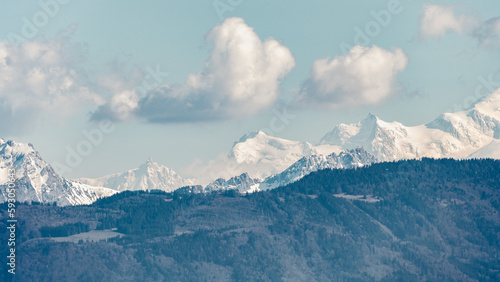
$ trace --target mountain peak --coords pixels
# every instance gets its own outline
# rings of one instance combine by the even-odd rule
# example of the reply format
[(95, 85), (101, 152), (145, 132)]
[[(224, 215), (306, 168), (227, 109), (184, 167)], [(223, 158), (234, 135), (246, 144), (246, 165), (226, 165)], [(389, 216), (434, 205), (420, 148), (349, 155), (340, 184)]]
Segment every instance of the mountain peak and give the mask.
[(369, 122), (376, 122), (380, 120), (380, 118), (379, 118), (375, 115), (370, 112), (366, 118), (362, 120), (362, 123)]
[(367, 117), (359, 122), (359, 131), (356, 133), (360, 136), (364, 136), (366, 137), (371, 136), (376, 133), (375, 132), (383, 127), (386, 123), (384, 122), (379, 118), (370, 112)]
[(145, 169), (147, 170), (151, 169), (151, 168), (155, 170), (156, 169), (161, 166), (153, 160), (152, 157), (148, 157), (148, 158), (145, 163), (141, 164), (139, 168)]
[(35, 154), (39, 153), (36, 151), (31, 143), (25, 143), (17, 142), (13, 140), (9, 140), (5, 141), (4, 139), (1, 139), (0, 144), (3, 148), (8, 150), (9, 152), (13, 152), (13, 153), (26, 155), (31, 153)]
[(234, 143), (242, 143), (246, 141), (247, 140), (252, 139), (258, 136), (269, 136), (261, 130), (255, 130), (257, 131), (252, 131), (247, 133), (241, 137), (238, 141)]

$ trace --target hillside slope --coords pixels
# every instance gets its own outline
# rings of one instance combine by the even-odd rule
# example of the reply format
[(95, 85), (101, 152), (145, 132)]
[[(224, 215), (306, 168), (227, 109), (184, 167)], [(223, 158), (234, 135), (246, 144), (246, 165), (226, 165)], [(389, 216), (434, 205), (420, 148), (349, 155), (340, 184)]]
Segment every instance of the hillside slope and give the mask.
[[(241, 196), (235, 191), (191, 195), (159, 192), (127, 191), (98, 201), (89, 207), (20, 206), (19, 211), (22, 228), (19, 237), (19, 278), (26, 281), (51, 280), (65, 281), (88, 280), (122, 281), (127, 280), (155, 281), (164, 280), (187, 281), (200, 280), (219, 281), (280, 280), (317, 281), (372, 280), (433, 281), (498, 281), (500, 277), (498, 256), (500, 249), (500, 160), (440, 160), (424, 159), (375, 164), (364, 168), (341, 170), (324, 170), (315, 172), (288, 186)], [(41, 238), (40, 230), (58, 232), (75, 230), (75, 223), (106, 229), (115, 228), (126, 237), (97, 242), (61, 243)]]

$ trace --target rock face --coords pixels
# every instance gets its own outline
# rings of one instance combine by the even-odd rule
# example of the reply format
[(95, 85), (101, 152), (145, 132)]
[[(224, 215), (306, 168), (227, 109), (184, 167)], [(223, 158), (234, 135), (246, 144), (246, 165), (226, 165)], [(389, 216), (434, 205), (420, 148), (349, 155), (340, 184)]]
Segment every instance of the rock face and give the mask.
[(379, 160), (386, 161), (426, 157), (442, 158), (443, 157), (462, 158), (478, 156), (495, 158), (496, 154), (488, 155), (498, 142), (500, 138), (500, 89), (479, 101), (467, 110), (453, 113), (446, 113), (441, 115), (433, 121), (424, 125), (408, 127), (398, 122), (386, 122), (371, 114), (360, 122), (352, 124), (339, 124), (321, 139), (320, 144), (326, 144), (340, 146), (346, 148), (353, 148), (362, 146)]
[(118, 191), (135, 190), (161, 190), (169, 192), (181, 187), (195, 184), (195, 179), (185, 179), (180, 176), (170, 168), (160, 165), (149, 158), (147, 161), (136, 169), (130, 170), (123, 173), (119, 173), (110, 175), (95, 179), (85, 178), (78, 179), (83, 183), (95, 186), (109, 187)]
[(58, 175), (49, 164), (45, 162), (31, 144), (22, 143), (0, 139), (0, 202), (7, 201), (7, 181), (8, 169), (13, 168), (16, 172), (16, 195), (17, 201), (24, 202), (35, 202), (50, 203), (54, 202), (62, 206), (67, 205), (90, 204), (100, 198), (110, 196), (117, 192), (116, 190), (100, 187), (95, 187), (68, 180)]

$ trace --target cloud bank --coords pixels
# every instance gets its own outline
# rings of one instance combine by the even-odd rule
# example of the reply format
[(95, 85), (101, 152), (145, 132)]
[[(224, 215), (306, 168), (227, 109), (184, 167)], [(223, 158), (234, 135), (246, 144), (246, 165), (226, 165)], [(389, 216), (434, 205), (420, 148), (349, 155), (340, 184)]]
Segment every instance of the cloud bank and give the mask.
[(296, 102), (303, 106), (310, 106), (322, 108), (335, 109), (341, 107), (351, 107), (366, 104), (376, 104), (389, 96), (393, 93), (393, 89), (398, 73), (402, 71), (406, 68), (408, 62), (408, 58), (401, 49), (396, 49), (389, 51), (376, 46), (368, 47), (354, 46), (347, 55), (337, 57), (332, 60), (325, 58), (316, 60), (312, 66), (310, 78), (303, 84)]

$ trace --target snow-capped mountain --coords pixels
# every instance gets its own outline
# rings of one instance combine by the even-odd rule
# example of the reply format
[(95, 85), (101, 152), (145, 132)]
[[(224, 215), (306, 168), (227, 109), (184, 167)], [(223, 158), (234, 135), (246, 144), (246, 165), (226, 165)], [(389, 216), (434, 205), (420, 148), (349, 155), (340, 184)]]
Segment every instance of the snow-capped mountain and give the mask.
[(45, 162), (31, 144), (22, 143), (0, 139), (0, 202), (5, 202), (7, 199), (7, 181), (8, 169), (14, 168), (16, 172), (16, 200), (22, 202), (29, 202), (33, 201), (45, 203), (50, 203), (55, 202), (61, 206), (67, 205), (90, 204), (100, 198), (110, 196), (118, 192), (111, 189), (100, 187), (94, 187), (77, 182), (70, 181), (58, 175), (49, 164)]
[[(444, 157), (461, 158), (500, 158), (500, 89), (472, 105), (468, 110), (443, 114), (430, 123), (416, 126), (406, 126), (398, 122), (386, 122), (372, 114), (358, 123), (338, 125), (323, 137), (317, 147), (305, 142), (292, 141), (270, 136), (260, 131), (247, 134), (235, 143), (226, 160), (226, 167), (233, 169), (224, 171), (230, 176), (239, 175), (228, 180), (218, 179), (207, 186), (211, 189), (237, 189), (241, 192), (271, 189), (291, 183), (316, 170), (330, 168), (349, 168), (372, 163), (376, 160), (385, 161), (426, 157), (440, 158)], [(354, 149), (350, 151), (342, 151), (342, 149)], [(241, 174), (248, 171), (248, 175)]]
[(498, 141), (500, 137), (500, 90), (497, 91), (479, 101), (467, 110), (453, 113), (446, 113), (441, 115), (433, 121), (427, 124), (409, 127), (397, 122), (386, 122), (371, 114), (360, 122), (352, 124), (339, 124), (321, 139), (320, 144), (325, 144), (340, 146), (348, 149), (361, 146), (380, 160), (394, 160), (427, 157), (441, 158), (442, 157), (463, 158), (476, 156), (481, 157), (495, 157), (496, 154), (488, 155), (498, 149)]
[(357, 167), (362, 167), (376, 162), (375, 157), (360, 147), (352, 150), (345, 150), (339, 153), (333, 153), (329, 155), (317, 155), (307, 156), (302, 158), (280, 173), (266, 178), (262, 181), (251, 177), (245, 173), (239, 176), (233, 177), (227, 180), (221, 178), (214, 181), (205, 187), (204, 191), (207, 192), (218, 190), (222, 190), (237, 189), (240, 193), (249, 192), (249, 193), (263, 190), (267, 190), (286, 185), (302, 178), (312, 172), (324, 169), (345, 169)]
[(341, 148), (337, 146), (325, 145), (315, 146), (307, 142), (293, 141), (267, 135), (262, 131), (256, 131), (243, 135), (233, 146), (228, 154), (219, 156), (217, 159), (211, 161), (205, 166), (195, 168), (197, 174), (205, 176), (205, 179), (200, 179), (200, 183), (207, 183), (219, 178), (230, 178), (244, 173), (248, 173), (249, 177), (263, 179), (266, 177), (279, 173), (300, 159), (305, 156), (318, 155), (327, 155), (333, 152), (340, 152)]
[(336, 151), (340, 151), (339, 147), (327, 145), (315, 146), (307, 142), (293, 141), (267, 135), (262, 131), (257, 131), (246, 134), (237, 142), (233, 146), (228, 158), (234, 160), (237, 164), (244, 165), (249, 165), (249, 169), (246, 172), (251, 176), (257, 178), (263, 178), (280, 172), (304, 156), (319, 155), (329, 154)]
[(168, 192), (170, 192), (178, 188), (195, 184), (195, 179), (185, 179), (180, 176), (170, 168), (160, 165), (149, 158), (146, 162), (135, 169), (130, 170), (123, 173), (118, 173), (98, 178), (97, 179), (83, 178), (77, 179), (81, 182), (89, 185), (96, 186), (108, 187), (118, 191), (133, 190), (162, 190)]

